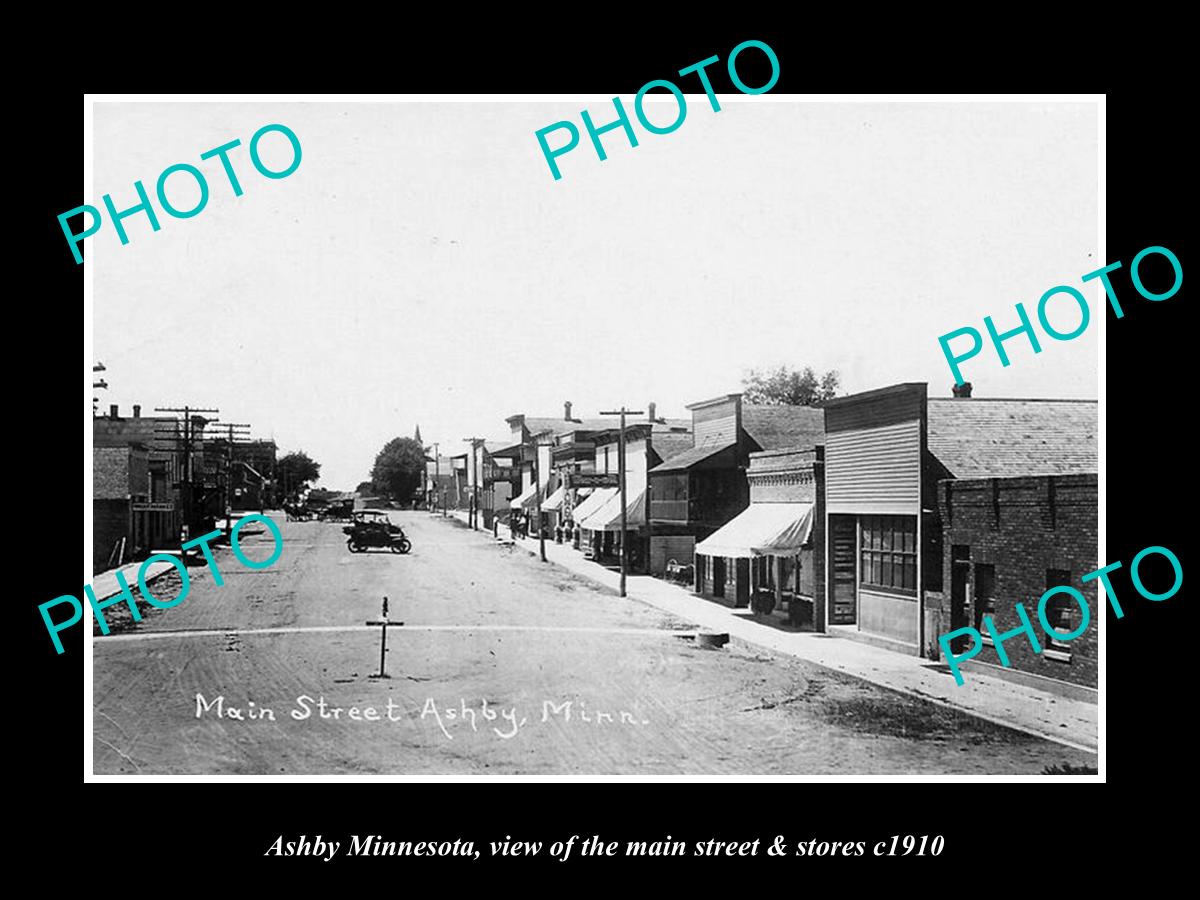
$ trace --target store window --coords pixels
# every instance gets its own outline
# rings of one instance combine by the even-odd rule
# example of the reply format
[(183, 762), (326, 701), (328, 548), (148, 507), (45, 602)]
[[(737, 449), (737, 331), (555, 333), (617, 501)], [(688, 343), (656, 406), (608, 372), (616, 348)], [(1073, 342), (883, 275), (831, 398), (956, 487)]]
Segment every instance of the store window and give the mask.
[[(1072, 632), (1079, 626), (1081, 614), (1078, 604), (1071, 596), (1061, 593), (1052, 597), (1047, 601), (1045, 609), (1046, 620), (1054, 631), (1064, 634)], [(1071, 655), (1071, 643), (1058, 639), (1053, 634), (1045, 633), (1045, 656), (1050, 659), (1070, 663)], [(1061, 586), (1073, 586), (1069, 570), (1048, 569), (1046, 575), (1046, 589)]]
[(863, 586), (916, 596), (917, 545), (916, 540), (916, 518), (912, 516), (862, 516), (861, 521), (861, 581)]
[(983, 624), (983, 616), (995, 616), (995, 587), (996, 581), (994, 564), (975, 564), (974, 624), (975, 629), (980, 633), (984, 644), (989, 646), (992, 642), (990, 633)]

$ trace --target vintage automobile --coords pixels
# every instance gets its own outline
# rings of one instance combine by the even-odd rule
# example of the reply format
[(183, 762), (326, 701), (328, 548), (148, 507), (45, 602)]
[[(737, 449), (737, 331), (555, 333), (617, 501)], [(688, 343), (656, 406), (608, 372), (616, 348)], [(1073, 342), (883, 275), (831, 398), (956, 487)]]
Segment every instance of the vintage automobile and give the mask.
[(400, 527), (392, 523), (386, 510), (367, 509), (352, 512), (352, 524), (343, 527), (343, 532), (348, 535), (347, 546), (351, 552), (363, 552), (372, 547), (385, 547), (396, 553), (403, 554), (411, 551), (411, 543)]

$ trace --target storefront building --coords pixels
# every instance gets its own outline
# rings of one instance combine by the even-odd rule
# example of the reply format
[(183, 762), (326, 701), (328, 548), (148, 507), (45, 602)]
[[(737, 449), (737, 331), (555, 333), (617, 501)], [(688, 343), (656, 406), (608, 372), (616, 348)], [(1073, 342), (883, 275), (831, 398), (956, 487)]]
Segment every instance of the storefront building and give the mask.
[[(975, 627), (983, 636), (984, 649), (968, 665), (978, 665), (1002, 677), (1018, 672), (1032, 676), (1034, 681), (1050, 679), (1096, 689), (1098, 685), (1098, 631), (1097, 580), (1082, 583), (1080, 577), (1097, 569), (1098, 477), (1090, 474), (951, 479), (939, 482), (939, 510), (943, 525), (943, 596), (928, 598), (937, 635), (963, 627)], [(1069, 642), (1056, 640), (1039, 629), (1035, 611), (1040, 597), (1049, 588), (1068, 584), (1084, 595), (1091, 624), (1081, 636)], [(1010, 666), (1002, 668), (982, 618), (990, 614), (1000, 634), (1021, 626), (1014, 604), (1020, 601), (1034, 623), (1043, 652), (1037, 654), (1023, 637), (1004, 643)], [(1059, 593), (1047, 601), (1047, 620), (1059, 633), (1070, 633), (1080, 626), (1083, 613), (1073, 598)]]
[(824, 524), (823, 449), (819, 446), (752, 453), (747, 474), (750, 496), (750, 506), (695, 547), (694, 591), (739, 606), (751, 605), (759, 613), (785, 612), (790, 625), (810, 625), (823, 631), (823, 534)]
[[(647, 409), (648, 421), (627, 424), (624, 437), (625, 483), (624, 529), (628, 547), (626, 561), (630, 572), (647, 571), (650, 534), (648, 515), (648, 472), (663, 461), (662, 452), (672, 454), (691, 442), (690, 423), (686, 420), (669, 420), (656, 418), (656, 404), (650, 403)], [(598, 488), (577, 511), (575, 522), (581, 532), (581, 548), (588, 557), (603, 563), (619, 563), (622, 537), (622, 506), (619, 486)], [(619, 427), (595, 433), (593, 470), (597, 474), (619, 476), (621, 444), (621, 433)]]
[(971, 398), (969, 385), (960, 397), (928, 398), (926, 383), (906, 383), (833, 400), (825, 403), (826, 619), (829, 627), (903, 652), (936, 656), (945, 581), (943, 524), (938, 504), (939, 480), (1095, 472), (1095, 401)]
[[(563, 483), (561, 470), (568, 460), (564, 458), (556, 461), (554, 451), (563, 435), (578, 435), (585, 446), (589, 434), (612, 426), (612, 420), (603, 418), (581, 419), (573, 417), (571, 402), (565, 401), (561, 418), (528, 416), (524, 414), (515, 414), (505, 419), (511, 430), (511, 444), (520, 446), (521, 489), (510, 505), (514, 511), (519, 510), (524, 517), (531, 535), (536, 535), (544, 521), (551, 530), (561, 522), (564, 505), (572, 505), (576, 497), (566, 498), (565, 493), (556, 496), (557, 490)], [(588, 448), (581, 446), (579, 452), (586, 453)]]
[[(731, 394), (687, 406), (692, 414), (692, 443), (654, 467), (649, 474), (650, 572), (656, 575), (666, 574), (673, 560), (676, 566), (694, 564), (694, 547), (746, 509), (751, 500), (747, 472), (752, 452), (814, 447), (823, 443), (824, 415), (820, 408), (789, 406), (760, 406), (743, 404), (741, 394)], [(741, 595), (748, 598), (749, 584), (748, 562), (734, 563), (734, 580), (741, 576)], [(713, 593), (712, 571), (700, 592), (713, 599), (730, 600), (727, 591), (721, 597)], [(738, 602), (735, 590), (732, 602)]]

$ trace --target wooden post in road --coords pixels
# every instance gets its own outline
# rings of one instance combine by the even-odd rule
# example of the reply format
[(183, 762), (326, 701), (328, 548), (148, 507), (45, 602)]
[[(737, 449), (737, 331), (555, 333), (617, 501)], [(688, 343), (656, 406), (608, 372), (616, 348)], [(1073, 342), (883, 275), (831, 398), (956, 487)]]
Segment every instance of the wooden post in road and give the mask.
[(627, 410), (623, 405), (618, 411), (602, 411), (598, 414), (603, 416), (619, 414), (620, 418), (618, 467), (621, 514), (620, 586), (619, 593), (621, 597), (626, 597), (627, 554), (627, 507), (625, 443), (626, 415), (641, 415), (643, 411)]
[(376, 625), (381, 626), (380, 672), (368, 677), (372, 678), (391, 678), (386, 673), (386, 636), (388, 627), (398, 627), (403, 626), (404, 622), (389, 622), (388, 617), (388, 598), (384, 595), (382, 603), (382, 620), (369, 620), (365, 624), (369, 626)]

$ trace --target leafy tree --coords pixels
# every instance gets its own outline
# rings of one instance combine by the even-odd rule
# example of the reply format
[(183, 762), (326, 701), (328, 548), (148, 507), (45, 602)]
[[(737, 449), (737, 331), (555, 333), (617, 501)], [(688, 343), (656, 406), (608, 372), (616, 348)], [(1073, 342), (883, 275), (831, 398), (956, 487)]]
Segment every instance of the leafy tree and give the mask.
[(311, 459), (304, 451), (296, 451), (287, 454), (278, 460), (276, 464), (276, 478), (286, 496), (295, 497), (301, 494), (310, 483), (320, 479), (320, 464)]
[(412, 438), (395, 438), (387, 443), (377, 456), (371, 474), (371, 479), (376, 488), (387, 491), (391, 498), (407, 502), (422, 484), (424, 478), (426, 459), (422, 446)]
[(374, 494), (376, 489), (372, 481), (363, 481), (356, 487), (355, 492), (361, 495), (370, 495)]
[(781, 365), (777, 369), (760, 371), (751, 368), (743, 380), (743, 397), (745, 402), (752, 405), (782, 405), (817, 406), (835, 397), (840, 385), (840, 374), (834, 369), (819, 376), (810, 366), (800, 370), (793, 370)]

